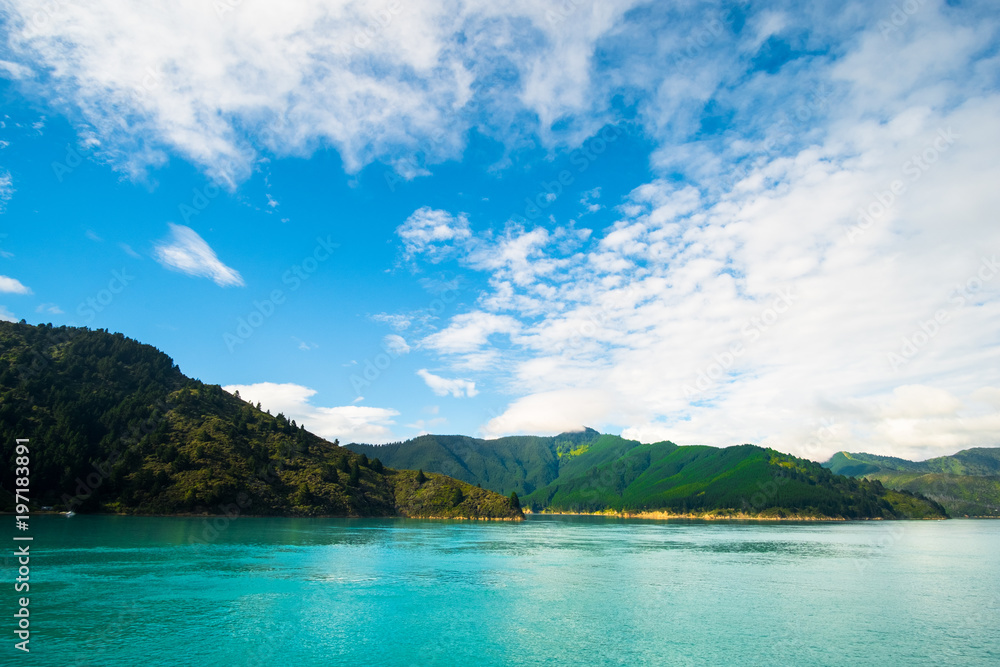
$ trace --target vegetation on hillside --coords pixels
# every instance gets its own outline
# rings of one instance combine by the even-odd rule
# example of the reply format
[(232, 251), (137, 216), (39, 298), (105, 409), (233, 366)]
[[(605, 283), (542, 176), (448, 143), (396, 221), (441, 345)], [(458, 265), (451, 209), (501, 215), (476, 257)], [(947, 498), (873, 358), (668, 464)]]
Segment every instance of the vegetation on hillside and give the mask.
[(891, 492), (878, 483), (836, 475), (815, 463), (750, 445), (720, 449), (711, 447), (680, 447), (667, 441), (644, 446), (639, 442), (587, 430), (548, 438), (527, 436), (482, 440), (461, 436), (426, 436), (386, 446), (348, 444), (351, 450), (380, 457), (394, 467), (440, 471), (501, 493), (515, 492), (523, 505), (537, 511), (595, 512), (608, 510), (624, 512), (666, 511), (683, 514), (717, 512), (775, 517), (794, 516), (845, 518), (919, 518), (944, 516), (941, 506), (913, 494)]
[(942, 505), (950, 516), (967, 516), (1000, 517), (1000, 448), (972, 448), (947, 456), (919, 461), (861, 453), (839, 452), (823, 465), (836, 473), (878, 481), (888, 488), (920, 494)]
[[(281, 414), (273, 416), (215, 386), (185, 377), (166, 354), (116, 333), (64, 327), (0, 323), (0, 452), (11, 461), (16, 438), (31, 438), (31, 496), (41, 504), (82, 511), (110, 511), (128, 513), (228, 513), (237, 508), (242, 514), (316, 516), (424, 516), (420, 502), (400, 504), (399, 483), (408, 477), (363, 454), (357, 454), (314, 435)], [(516, 517), (506, 498), (451, 479), (447, 482), (464, 496), (460, 502), (432, 504), (434, 515)], [(482, 514), (498, 508), (499, 514)]]

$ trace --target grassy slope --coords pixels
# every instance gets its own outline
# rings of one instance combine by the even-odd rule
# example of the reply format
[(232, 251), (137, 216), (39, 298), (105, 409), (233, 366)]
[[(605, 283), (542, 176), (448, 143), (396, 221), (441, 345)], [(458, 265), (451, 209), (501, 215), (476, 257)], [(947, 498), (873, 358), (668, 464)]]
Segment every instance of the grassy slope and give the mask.
[(384, 446), (348, 445), (351, 450), (381, 457), (391, 467), (430, 470), (443, 473), (505, 493), (515, 489), (528, 506), (566, 511), (659, 510), (706, 512), (723, 508), (753, 514), (864, 517), (940, 516), (941, 510), (929, 502), (890, 492), (876, 484), (837, 477), (814, 463), (748, 445), (723, 449), (708, 447), (680, 447), (667, 441), (644, 446), (638, 442), (589, 430), (547, 438), (525, 436), (487, 440), (456, 436), (422, 436), (411, 441)]
[(838, 473), (879, 481), (887, 487), (921, 494), (941, 504), (951, 516), (1000, 516), (1000, 448), (971, 448), (952, 455), (917, 462), (862, 453), (839, 452), (823, 465)]
[(720, 449), (709, 447), (678, 447), (670, 442), (633, 447), (620, 457), (576, 475), (563, 475), (554, 483), (524, 498), (525, 505), (564, 511), (599, 511), (606, 508), (623, 511), (650, 511), (667, 510), (680, 513), (713, 511), (723, 509), (750, 514), (843, 517), (923, 518), (941, 516), (941, 511), (932, 504), (905, 494), (890, 493), (875, 483), (836, 476), (814, 463), (750, 445)]
[[(419, 501), (399, 505), (400, 485), (407, 477), (294, 426), (280, 415), (272, 416), (214, 386), (186, 378), (166, 355), (151, 347), (108, 332), (0, 323), (0, 447), (6, 460), (12, 460), (14, 438), (31, 437), (32, 497), (41, 503), (87, 511), (113, 511), (131, 513), (220, 513), (236, 505), (243, 514), (365, 516), (424, 515)], [(494, 511), (505, 518), (519, 515), (508, 507), (506, 498), (450, 479), (447, 484), (462, 491), (463, 500), (450, 507), (439, 498), (432, 507), (435, 515), (473, 515)], [(9, 500), (9, 489), (3, 489), (0, 498)], [(478, 498), (472, 506), (464, 498)]]
[(356, 452), (379, 458), (388, 466), (403, 469), (433, 471), (484, 487), (505, 495), (513, 491), (522, 496), (550, 483), (559, 475), (561, 466), (586, 454), (591, 442), (601, 437), (594, 430), (577, 434), (565, 434), (554, 437), (515, 436), (489, 440), (484, 440), (463, 436), (424, 435), (404, 443), (377, 445), (349, 444), (347, 448)]

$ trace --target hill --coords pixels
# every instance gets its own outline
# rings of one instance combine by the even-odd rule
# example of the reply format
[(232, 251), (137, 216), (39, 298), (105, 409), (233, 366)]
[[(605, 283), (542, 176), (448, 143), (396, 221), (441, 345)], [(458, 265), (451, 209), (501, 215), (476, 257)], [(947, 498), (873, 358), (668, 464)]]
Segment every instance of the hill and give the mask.
[(681, 446), (668, 442), (645, 444), (588, 429), (578, 433), (566, 433), (552, 437), (521, 436), (487, 440), (458, 436), (423, 436), (406, 442), (380, 446), (351, 444), (346, 447), (369, 456), (378, 456), (393, 466), (442, 472), (502, 493), (515, 491), (532, 511), (596, 512), (609, 511), (628, 513), (658, 512), (701, 515), (743, 515), (778, 518), (791, 516), (825, 518), (925, 518), (945, 516), (942, 507), (914, 494), (886, 489), (880, 483), (837, 475), (819, 464), (751, 445), (724, 448)]
[[(15, 438), (30, 438), (31, 499), (41, 504), (90, 511), (153, 514), (224, 513), (237, 506), (243, 514), (311, 516), (415, 516), (519, 518), (522, 514), (502, 496), (441, 475), (426, 475), (426, 481), (416, 485), (413, 474), (387, 468), (381, 462), (326, 441), (279, 414), (273, 416), (215, 386), (184, 376), (169, 357), (152, 347), (108, 331), (0, 322), (0, 448), (6, 461), (14, 461)], [(4, 498), (9, 505), (12, 479), (3, 479)]]
[(969, 516), (1000, 517), (1000, 448), (972, 448), (950, 455), (919, 461), (861, 453), (839, 452), (822, 465), (836, 473), (878, 481), (888, 488), (919, 493), (941, 504), (951, 516)]

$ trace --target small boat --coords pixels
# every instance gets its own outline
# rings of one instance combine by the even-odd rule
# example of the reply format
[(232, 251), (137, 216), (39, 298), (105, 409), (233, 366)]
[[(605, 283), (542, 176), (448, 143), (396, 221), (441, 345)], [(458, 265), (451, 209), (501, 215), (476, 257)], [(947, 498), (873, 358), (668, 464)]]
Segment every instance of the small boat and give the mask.
[(63, 514), (67, 517), (72, 517), (76, 515), (76, 514), (74, 511), (70, 510), (66, 512)]

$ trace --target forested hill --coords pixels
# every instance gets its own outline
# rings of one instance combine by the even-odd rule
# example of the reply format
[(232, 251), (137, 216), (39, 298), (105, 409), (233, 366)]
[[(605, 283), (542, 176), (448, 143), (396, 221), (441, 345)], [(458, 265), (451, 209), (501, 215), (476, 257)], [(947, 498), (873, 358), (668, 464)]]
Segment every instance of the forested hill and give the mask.
[(941, 504), (953, 516), (1000, 517), (1000, 448), (972, 448), (950, 455), (919, 461), (861, 453), (839, 452), (823, 465), (836, 473), (872, 480), (877, 480), (887, 487), (919, 493)]
[[(314, 435), (280, 414), (272, 416), (215, 386), (185, 377), (167, 355), (137, 341), (101, 330), (0, 322), (0, 450), (5, 461), (14, 461), (15, 438), (30, 438), (31, 500), (62, 509), (135, 513), (226, 513), (238, 508), (241, 513), (254, 515), (413, 516), (520, 518), (522, 512), (505, 497), (444, 476), (396, 471)], [(4, 503), (9, 505), (12, 479), (8, 474), (0, 486)]]
[(739, 514), (770, 517), (797, 516), (840, 518), (917, 518), (945, 516), (942, 507), (917, 495), (889, 490), (876, 481), (858, 480), (834, 474), (819, 464), (751, 445), (724, 448), (685, 446), (664, 442), (649, 445), (588, 429), (551, 437), (519, 436), (485, 440), (461, 436), (425, 435), (406, 442), (379, 446), (351, 444), (346, 447), (371, 457), (378, 456), (389, 465), (400, 468), (433, 470), (506, 494), (514, 490), (533, 511), (595, 512), (599, 511)]

